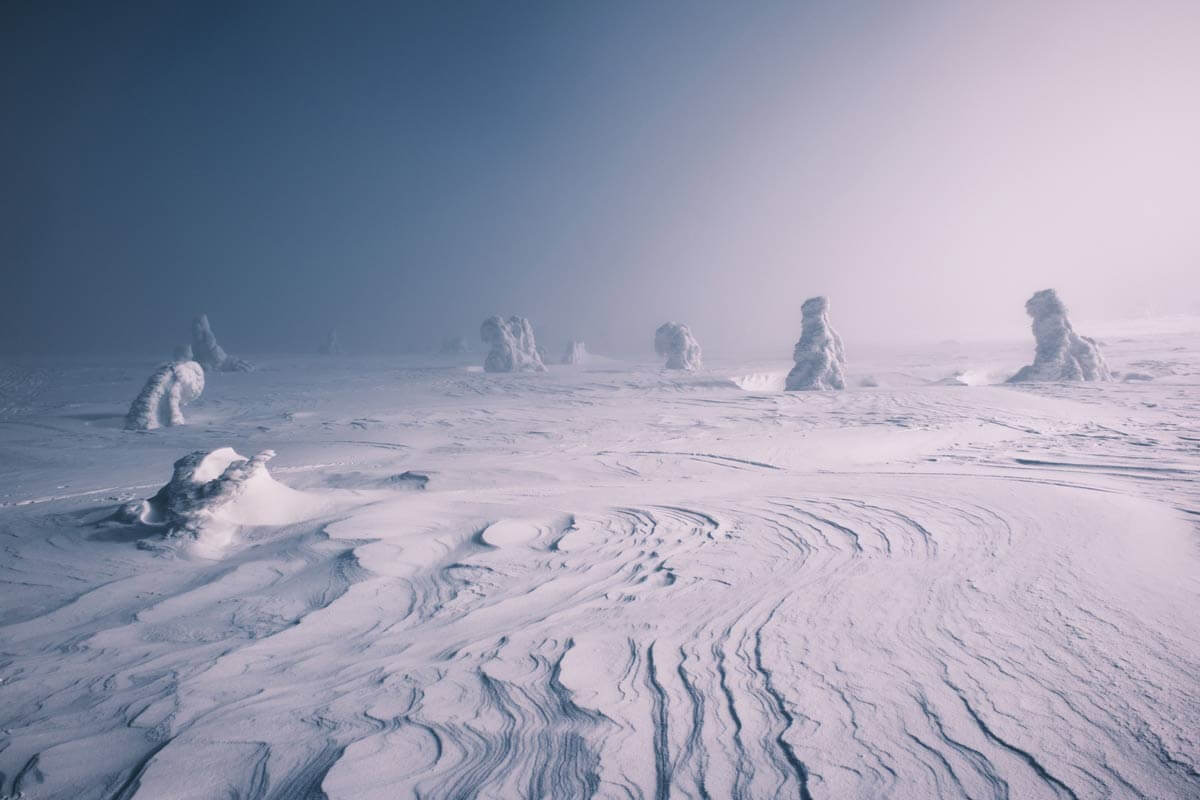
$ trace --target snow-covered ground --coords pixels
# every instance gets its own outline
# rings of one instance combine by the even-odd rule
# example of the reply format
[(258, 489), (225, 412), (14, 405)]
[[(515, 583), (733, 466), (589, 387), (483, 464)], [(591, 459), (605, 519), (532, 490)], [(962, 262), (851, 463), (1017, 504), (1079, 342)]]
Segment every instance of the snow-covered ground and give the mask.
[[(948, 342), (918, 354), (849, 352), (846, 392), (779, 392), (791, 362), (709, 362), (695, 375), (603, 359), (528, 375), (486, 375), (473, 359), (256, 358), (256, 373), (213, 373), (182, 427), (126, 432), (121, 422), (152, 360), (4, 360), (0, 368), (0, 798), (519, 798), (626, 797), (755, 798), (1200, 798), (1200, 334), (1177, 331), (1104, 340), (1111, 368), (1137, 379), (1106, 384), (995, 385), (1029, 360), (1032, 344), (986, 349)], [(228, 446), (247, 456), (271, 449), (272, 492), (259, 500), (284, 507), (249, 515), (228, 541), (193, 543), (112, 518), (123, 503), (155, 494), (182, 455)]]

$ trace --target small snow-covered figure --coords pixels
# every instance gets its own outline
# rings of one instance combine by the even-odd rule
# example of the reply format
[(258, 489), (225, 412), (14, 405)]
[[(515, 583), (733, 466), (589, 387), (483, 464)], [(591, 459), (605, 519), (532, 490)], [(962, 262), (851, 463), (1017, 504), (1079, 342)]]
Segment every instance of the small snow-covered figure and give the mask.
[(444, 354), (463, 354), (469, 352), (470, 347), (466, 337), (460, 335), (444, 338), (440, 346), (440, 352)]
[(806, 299), (802, 306), (802, 333), (793, 350), (794, 366), (787, 376), (785, 386), (787, 391), (812, 390), (840, 390), (845, 388), (844, 375), (845, 354), (841, 339), (831, 326), (828, 317), (829, 302), (825, 296)]
[(567, 345), (561, 363), (565, 365), (575, 365), (583, 363), (588, 358), (588, 353), (584, 342), (575, 340), (570, 340)]
[(194, 361), (177, 361), (162, 365), (151, 375), (141, 392), (133, 402), (126, 417), (125, 426), (126, 430), (151, 430), (166, 426), (183, 425), (186, 421), (182, 412), (182, 406), (199, 397), (205, 386), (204, 370)]
[(664, 368), (691, 371), (701, 368), (701, 347), (686, 324), (674, 322), (666, 322), (658, 328), (655, 335), (655, 350), (657, 355), (668, 358)]
[(493, 316), (484, 321), (481, 326), (481, 339), (491, 347), (485, 359), (484, 369), (489, 372), (519, 372), (523, 371), (544, 372), (546, 368), (537, 347), (530, 322), (523, 317), (513, 316), (506, 320), (498, 316)]
[(248, 372), (254, 370), (253, 365), (239, 358), (229, 356), (218, 343), (205, 314), (201, 314), (194, 319), (192, 325), (192, 348), (195, 360), (207, 371)]
[(319, 353), (323, 355), (335, 355), (340, 354), (341, 350), (336, 329), (331, 329), (328, 333), (326, 338), (319, 348)]
[(1032, 328), (1036, 342), (1035, 358), (1032, 364), (1024, 367), (1010, 378), (1009, 382), (1061, 381), (1107, 381), (1112, 379), (1112, 374), (1094, 339), (1077, 334), (1068, 319), (1066, 308), (1053, 289), (1045, 289), (1035, 293), (1025, 304), (1026, 311), (1032, 319)]

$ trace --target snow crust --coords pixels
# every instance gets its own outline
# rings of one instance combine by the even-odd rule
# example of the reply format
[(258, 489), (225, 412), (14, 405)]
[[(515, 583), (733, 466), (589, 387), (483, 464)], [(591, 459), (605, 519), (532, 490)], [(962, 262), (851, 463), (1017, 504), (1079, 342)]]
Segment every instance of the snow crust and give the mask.
[(801, 336), (794, 348), (793, 354), (794, 366), (787, 376), (785, 386), (787, 391), (810, 390), (839, 390), (845, 388), (844, 368), (845, 362), (844, 348), (841, 340), (830, 324), (828, 316), (829, 303), (826, 297), (820, 296), (807, 299), (802, 306)]
[(561, 363), (565, 365), (576, 365), (584, 363), (588, 358), (589, 355), (584, 341), (572, 340), (567, 343), (566, 348), (561, 360)]
[(528, 319), (518, 316), (512, 316), (506, 320), (498, 316), (492, 316), (484, 321), (481, 326), (481, 340), (491, 348), (485, 358), (484, 369), (488, 372), (544, 372), (546, 368), (534, 337), (532, 326)]
[(205, 384), (204, 371), (196, 361), (177, 361), (164, 364), (155, 370), (131, 405), (125, 419), (125, 427), (129, 430), (152, 430), (160, 427), (182, 425), (186, 423), (182, 410), (182, 406), (198, 398), (203, 391)]
[(667, 359), (665, 369), (693, 371), (702, 367), (701, 347), (686, 324), (675, 322), (666, 322), (657, 329), (655, 335), (655, 350), (656, 354)]
[(255, 367), (247, 361), (228, 355), (218, 342), (212, 330), (206, 314), (201, 314), (194, 319), (192, 325), (192, 350), (195, 360), (207, 371), (244, 372), (252, 371)]
[(1033, 363), (1024, 367), (1010, 378), (1010, 382), (1110, 381), (1112, 374), (1095, 340), (1076, 333), (1067, 317), (1067, 310), (1054, 289), (1037, 291), (1026, 303), (1025, 308), (1032, 320), (1032, 328), (1036, 343), (1035, 357)]

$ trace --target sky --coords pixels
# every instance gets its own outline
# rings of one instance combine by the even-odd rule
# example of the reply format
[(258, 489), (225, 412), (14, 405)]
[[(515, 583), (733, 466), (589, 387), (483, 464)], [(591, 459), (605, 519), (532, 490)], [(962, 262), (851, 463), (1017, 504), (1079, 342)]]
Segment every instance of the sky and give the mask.
[(790, 354), (805, 297), (828, 294), (832, 319), (849, 343), (1028, 336), (1023, 302), (1034, 290), (1056, 286), (1078, 321), (1200, 312), (1200, 3), (1194, 2), (640, 2), (311, 2), (47, 3), (15, 0), (0, 6), (0, 353), (169, 353), (189, 336), (190, 317), (203, 311), (230, 352), (313, 351), (332, 327), (350, 351), (418, 351), (458, 333), (477, 342), (479, 322), (491, 313), (527, 315), (549, 351), (576, 337), (599, 353), (648, 353), (661, 321), (686, 321), (708, 351)]

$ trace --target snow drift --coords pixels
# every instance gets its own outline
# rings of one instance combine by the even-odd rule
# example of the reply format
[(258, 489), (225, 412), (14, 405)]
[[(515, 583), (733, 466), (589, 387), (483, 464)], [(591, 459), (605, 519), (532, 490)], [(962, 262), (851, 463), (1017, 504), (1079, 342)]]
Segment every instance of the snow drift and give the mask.
[(126, 416), (125, 427), (129, 430), (150, 430), (165, 426), (183, 425), (186, 421), (182, 412), (182, 406), (199, 397), (203, 391), (205, 383), (204, 372), (200, 364), (190, 360), (165, 363), (156, 369), (132, 404)]
[(1045, 289), (1035, 293), (1025, 304), (1026, 311), (1032, 319), (1032, 328), (1036, 342), (1035, 358), (1032, 364), (1024, 367), (1010, 378), (1009, 382), (1063, 381), (1107, 381), (1112, 379), (1112, 374), (1095, 340), (1076, 333), (1067, 317), (1067, 310), (1054, 289)]
[(588, 353), (584, 342), (576, 340), (571, 340), (566, 347), (561, 363), (565, 365), (575, 365), (583, 363), (587, 359)]
[(664, 368), (692, 371), (701, 367), (701, 347), (686, 324), (674, 322), (666, 322), (658, 328), (655, 335), (655, 350), (657, 355), (668, 358)]
[(484, 369), (489, 372), (517, 372), (528, 371), (541, 372), (546, 370), (535, 340), (532, 327), (528, 319), (518, 316), (513, 316), (506, 320), (497, 315), (486, 319), (481, 326), (481, 339), (491, 347), (485, 359)]
[(807, 299), (802, 306), (802, 333), (793, 350), (794, 366), (786, 378), (785, 388), (789, 391), (843, 389), (845, 385), (844, 376), (845, 357), (842, 341), (830, 325), (828, 317), (829, 302), (826, 297), (818, 296)]
[(246, 372), (253, 370), (253, 365), (241, 359), (228, 355), (219, 344), (212, 330), (206, 314), (201, 314), (194, 319), (192, 325), (192, 349), (195, 360), (207, 371)]

